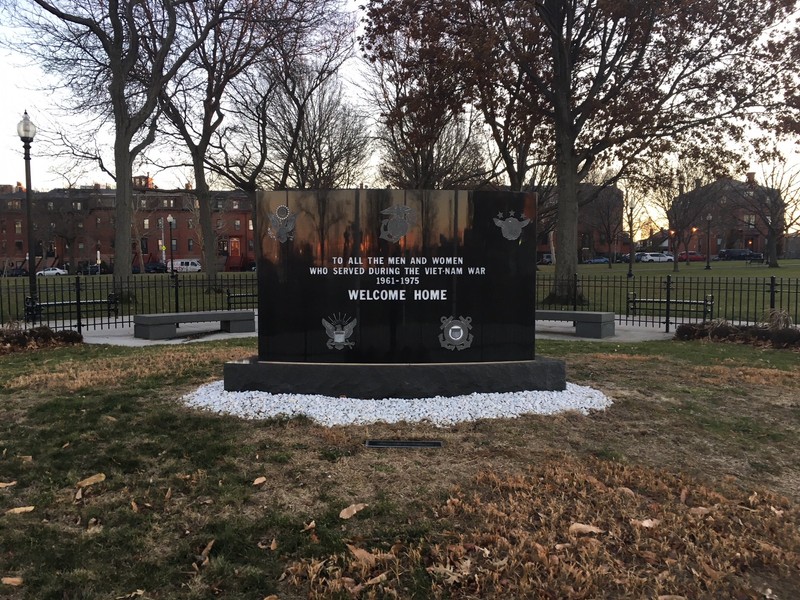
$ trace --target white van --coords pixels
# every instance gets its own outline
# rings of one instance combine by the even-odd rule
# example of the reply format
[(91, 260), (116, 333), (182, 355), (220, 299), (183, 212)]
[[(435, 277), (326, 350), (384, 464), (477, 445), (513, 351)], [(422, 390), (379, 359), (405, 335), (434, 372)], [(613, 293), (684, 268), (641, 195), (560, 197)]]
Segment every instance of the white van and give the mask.
[(175, 259), (173, 268), (173, 261), (167, 261), (168, 272), (176, 271), (177, 272), (201, 272), (201, 265), (199, 261), (195, 259)]

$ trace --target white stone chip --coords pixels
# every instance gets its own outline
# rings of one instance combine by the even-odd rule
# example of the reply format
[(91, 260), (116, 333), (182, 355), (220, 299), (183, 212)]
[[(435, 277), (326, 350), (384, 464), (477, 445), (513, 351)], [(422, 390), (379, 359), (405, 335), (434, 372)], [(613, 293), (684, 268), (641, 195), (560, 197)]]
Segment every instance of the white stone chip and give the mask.
[(229, 392), (224, 390), (223, 380), (202, 386), (181, 399), (187, 406), (220, 414), (227, 414), (249, 419), (262, 419), (303, 415), (324, 426), (377, 423), (418, 422), (424, 421), (440, 427), (487, 418), (512, 418), (527, 414), (552, 414), (568, 411), (577, 411), (585, 415), (592, 410), (603, 410), (612, 404), (612, 400), (599, 391), (588, 387), (566, 383), (566, 391), (535, 391), (492, 393), (475, 393), (463, 396), (416, 399), (361, 399), (328, 397), (320, 395), (274, 394), (259, 391)]

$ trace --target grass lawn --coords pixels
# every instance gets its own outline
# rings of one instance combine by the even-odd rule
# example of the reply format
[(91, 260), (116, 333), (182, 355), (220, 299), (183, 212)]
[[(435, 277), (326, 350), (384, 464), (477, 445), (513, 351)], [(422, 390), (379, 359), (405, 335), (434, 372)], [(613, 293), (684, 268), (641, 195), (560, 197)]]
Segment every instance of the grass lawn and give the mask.
[[(5, 355), (0, 365), (0, 597), (13, 599), (516, 598), (792, 598), (800, 585), (800, 448), (797, 443), (800, 426), (800, 354), (738, 345), (672, 341), (633, 344), (538, 341), (537, 354), (566, 360), (569, 381), (602, 389), (615, 403), (605, 412), (486, 420), (442, 429), (419, 423), (324, 428), (306, 419), (251, 421), (193, 411), (181, 406), (180, 395), (221, 376), (224, 360), (255, 354), (255, 339), (143, 348), (81, 346)], [(367, 449), (365, 439), (441, 439), (442, 449)], [(353, 505), (354, 516), (343, 518), (339, 512)]]

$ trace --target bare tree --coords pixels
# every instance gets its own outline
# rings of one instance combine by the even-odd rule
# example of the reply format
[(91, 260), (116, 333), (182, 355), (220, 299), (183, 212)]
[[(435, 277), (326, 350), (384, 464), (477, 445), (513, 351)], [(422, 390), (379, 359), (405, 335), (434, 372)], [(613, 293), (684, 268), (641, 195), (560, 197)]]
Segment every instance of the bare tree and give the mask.
[(46, 72), (58, 78), (71, 95), (72, 108), (75, 112), (96, 115), (101, 126), (107, 125), (114, 131), (113, 170), (116, 187), (115, 277), (120, 278), (131, 273), (131, 256), (132, 180), (134, 159), (155, 140), (159, 94), (206, 36), (221, 20), (227, 0), (204, 0), (209, 19), (201, 25), (194, 41), (184, 44), (183, 30), (196, 3), (188, 0), (113, 0), (101, 3), (89, 3), (79, 0), (35, 0), (30, 4), (16, 3), (12, 8), (11, 20), (29, 32), (16, 47), (35, 59)]

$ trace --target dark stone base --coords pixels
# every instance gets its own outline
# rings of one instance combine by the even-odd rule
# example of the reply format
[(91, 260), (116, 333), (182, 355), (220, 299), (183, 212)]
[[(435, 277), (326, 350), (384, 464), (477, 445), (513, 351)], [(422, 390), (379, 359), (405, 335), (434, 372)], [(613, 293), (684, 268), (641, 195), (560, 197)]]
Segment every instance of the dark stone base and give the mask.
[(226, 391), (263, 391), (273, 393), (317, 394), (335, 397), (342, 396), (365, 399), (445, 397), (481, 393), (524, 391), (563, 391), (566, 387), (565, 363), (558, 360), (538, 358), (529, 361), (474, 363), (386, 364), (363, 364), (260, 362), (256, 358), (243, 362), (229, 362), (224, 365), (224, 387)]

